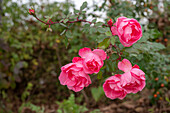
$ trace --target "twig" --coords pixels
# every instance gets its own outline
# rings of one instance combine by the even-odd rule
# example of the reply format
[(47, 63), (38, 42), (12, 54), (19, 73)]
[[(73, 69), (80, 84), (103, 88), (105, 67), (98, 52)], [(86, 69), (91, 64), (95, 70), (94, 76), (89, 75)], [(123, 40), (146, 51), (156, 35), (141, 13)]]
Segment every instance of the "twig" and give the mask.
[(88, 107), (89, 101), (88, 96), (86, 94), (84, 90), (81, 91), (84, 97), (87, 104)]
[[(49, 22), (45, 22), (37, 17), (38, 16), (34, 16), (37, 20), (47, 25), (51, 25), (59, 23), (64, 23), (64, 21), (58, 22), (60, 21), (52, 22), (50, 18), (50, 22), (48, 21)], [(71, 23), (82, 22), (86, 22), (90, 24), (92, 24), (92, 22), (82, 19), (78, 19), (77, 17), (77, 20), (73, 21), (68, 21), (65, 23)], [(108, 27), (108, 25), (104, 24), (101, 25)], [(94, 22), (94, 24), (95, 24), (95, 23)]]

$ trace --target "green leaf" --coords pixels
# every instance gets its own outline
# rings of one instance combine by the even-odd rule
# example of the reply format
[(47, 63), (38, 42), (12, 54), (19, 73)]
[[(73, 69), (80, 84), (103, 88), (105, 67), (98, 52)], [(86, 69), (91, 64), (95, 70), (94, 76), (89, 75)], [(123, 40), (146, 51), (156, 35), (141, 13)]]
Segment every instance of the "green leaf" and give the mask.
[(92, 27), (91, 26), (89, 34), (90, 33), (91, 34), (96, 32), (96, 28)]
[(81, 12), (78, 10), (74, 9), (74, 12), (75, 14)]
[(93, 18), (92, 23), (94, 23), (98, 20), (96, 19), (94, 19)]
[(98, 43), (102, 42), (106, 37), (107, 39), (107, 36), (103, 34), (99, 35), (96, 39), (96, 40)]
[(66, 36), (64, 42), (66, 48), (67, 48), (69, 43), (68, 42), (68, 38)]
[(82, 10), (86, 8), (87, 6), (87, 2), (85, 2), (87, 1), (83, 2), (82, 7), (81, 5), (80, 10)]
[(102, 99), (101, 98), (104, 94), (103, 87), (99, 86), (101, 87), (96, 88), (92, 88), (91, 91), (92, 95), (96, 102), (100, 100), (98, 99)]
[(100, 26), (104, 24), (102, 22), (98, 22), (94, 25), (96, 26)]
[(87, 12), (85, 11), (80, 12), (83, 14), (84, 14)]
[(97, 32), (104, 33), (105, 33), (105, 28), (100, 27), (96, 29), (99, 31)]
[(74, 19), (78, 17), (77, 15), (73, 15), (68, 18), (73, 19)]
[(112, 35), (111, 31), (107, 31), (106, 33), (105, 31), (106, 36), (112, 36)]
[(68, 20), (69, 19), (66, 19), (62, 22), (66, 23)]
[(105, 38), (102, 42), (99, 43), (98, 47), (102, 49), (103, 49), (107, 48), (110, 44), (110, 39), (109, 38)]
[(97, 73), (97, 79), (101, 79), (102, 77), (102, 71), (99, 71), (98, 75)]
[(113, 36), (109, 39), (111, 40), (111, 44), (114, 45), (116, 40), (115, 36)]
[(59, 34), (62, 35), (65, 33), (66, 29), (65, 30), (64, 29), (62, 33)]
[(73, 37), (71, 31), (67, 31), (66, 33), (66, 37), (71, 38)]
[(59, 24), (63, 26), (63, 27), (67, 27), (65, 24), (61, 23)]
[(70, 15), (73, 13), (69, 13), (67, 16), (67, 18), (71, 16)]

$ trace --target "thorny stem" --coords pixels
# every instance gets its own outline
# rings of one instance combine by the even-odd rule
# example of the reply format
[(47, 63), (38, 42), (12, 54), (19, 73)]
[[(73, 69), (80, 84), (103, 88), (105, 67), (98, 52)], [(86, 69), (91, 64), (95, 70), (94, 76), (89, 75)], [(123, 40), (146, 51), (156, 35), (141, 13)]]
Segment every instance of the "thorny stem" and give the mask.
[[(37, 20), (47, 25), (51, 25), (59, 23), (64, 23), (64, 21), (58, 22), (60, 21), (52, 22), (51, 19), (49, 23), (49, 21), (47, 22), (45, 22), (37, 17), (38, 16), (34, 16)], [(71, 23), (82, 22), (86, 22), (90, 24), (92, 24), (92, 22), (82, 19), (78, 19), (77, 17), (77, 20), (73, 21), (68, 21), (65, 23)], [(108, 25), (104, 24), (102, 25), (108, 27)], [(95, 23), (94, 22), (94, 24), (95, 24)]]
[(121, 60), (121, 55), (119, 51), (118, 52), (118, 48), (115, 43), (113, 47), (117, 50), (116, 51), (119, 57), (117, 60)]

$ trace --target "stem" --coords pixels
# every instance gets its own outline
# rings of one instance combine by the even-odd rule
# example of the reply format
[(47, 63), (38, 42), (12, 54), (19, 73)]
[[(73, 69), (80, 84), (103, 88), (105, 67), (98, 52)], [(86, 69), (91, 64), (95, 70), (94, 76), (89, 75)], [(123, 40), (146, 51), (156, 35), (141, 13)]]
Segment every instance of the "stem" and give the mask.
[(113, 47), (115, 48), (117, 53), (119, 57), (117, 60), (121, 60), (121, 56), (119, 51), (118, 50), (118, 46), (117, 48), (116, 43)]
[[(53, 23), (50, 19), (50, 24), (48, 20), (48, 22), (45, 22), (37, 17), (38, 16), (34, 16), (37, 20), (47, 25), (51, 25), (59, 23), (64, 23), (64, 21), (58, 22), (60, 21), (54, 22)], [(92, 24), (92, 22), (85, 20), (76, 18), (78, 19), (74, 21), (68, 21), (65, 23), (70, 23), (83, 22), (88, 22), (86, 23)], [(108, 27), (108, 25), (104, 24), (102, 25)], [(94, 24), (95, 24), (95, 23), (94, 22)]]

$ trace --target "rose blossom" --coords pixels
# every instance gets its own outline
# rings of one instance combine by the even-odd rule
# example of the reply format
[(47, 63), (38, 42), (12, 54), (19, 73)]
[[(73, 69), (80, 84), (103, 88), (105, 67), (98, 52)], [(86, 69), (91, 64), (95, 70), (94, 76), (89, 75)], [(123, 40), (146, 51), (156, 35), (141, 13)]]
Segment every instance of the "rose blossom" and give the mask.
[(138, 65), (134, 65), (133, 68), (129, 60), (125, 59), (122, 60), (122, 61), (118, 63), (118, 68), (123, 71), (125, 72), (125, 73), (121, 75), (121, 86), (125, 89), (127, 93), (137, 93), (137, 92), (142, 90), (145, 86), (145, 73), (141, 70), (140, 70)]
[(112, 34), (114, 35), (118, 35), (119, 37), (120, 42), (124, 45), (122, 46), (129, 47), (133, 44), (137, 42), (142, 36), (142, 29), (138, 21), (132, 18), (133, 19), (131, 19), (124, 17), (119, 17), (116, 22), (115, 24), (114, 22), (114, 26), (111, 27)]
[(79, 56), (80, 56), (84, 59), (83, 64), (84, 72), (88, 74), (97, 73), (99, 72), (101, 67), (102, 67), (104, 63), (103, 60), (105, 60), (107, 56), (105, 52), (101, 49), (94, 49), (92, 52), (91, 49), (86, 47), (79, 50)]
[(74, 63), (70, 63), (66, 65), (61, 68), (62, 72), (60, 74), (59, 79), (61, 84), (63, 85), (67, 85), (68, 88), (76, 92), (80, 91), (81, 90), (85, 87), (87, 87), (90, 83), (91, 85), (91, 80), (89, 76), (89, 74), (88, 76), (85, 72), (84, 74), (83, 67), (82, 63), (83, 59), (79, 57), (74, 57), (72, 61)]
[(117, 75), (112, 76), (106, 80), (104, 84), (103, 83), (103, 88), (106, 96), (111, 99), (113, 99), (117, 98), (122, 99), (126, 96), (127, 92), (122, 88), (121, 83), (121, 75), (117, 74)]

